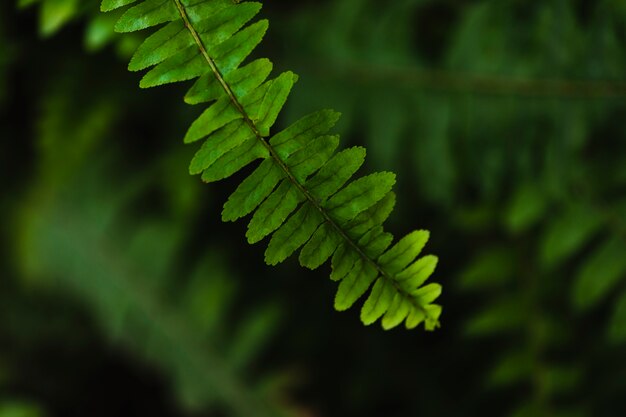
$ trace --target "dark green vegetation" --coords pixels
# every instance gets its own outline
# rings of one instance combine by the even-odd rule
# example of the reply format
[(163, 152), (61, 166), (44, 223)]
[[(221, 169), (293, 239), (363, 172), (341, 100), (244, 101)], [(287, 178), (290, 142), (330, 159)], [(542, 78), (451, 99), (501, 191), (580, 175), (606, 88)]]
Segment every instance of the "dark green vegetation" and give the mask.
[(434, 231), (428, 247), (442, 258), (436, 277), (445, 286), (443, 327), (432, 333), (362, 327), (357, 309), (337, 315), (332, 302), (336, 286), (324, 272), (303, 270), (294, 257), (275, 267), (265, 267), (263, 246), (245, 244), (246, 226), (220, 223), (222, 204), (255, 168), (245, 168), (228, 180), (206, 187), (185, 171), (197, 148), (181, 144), (184, 133), (206, 107), (186, 105), (181, 99), (193, 83), (138, 90), (138, 75), (126, 72), (126, 63), (146, 34), (115, 34), (112, 28), (122, 12), (99, 14), (97, 1), (42, 0), (19, 12), (7, 1), (0, 6), (0, 59), (2, 256), (0, 262), (0, 416), (76, 415), (399, 416), (620, 416), (626, 414), (626, 117), (626, 7), (622, 1), (443, 1), (413, 0), (382, 2), (360, 0), (267, 2), (260, 13), (272, 23), (251, 61), (269, 55), (277, 75), (290, 68), (301, 76), (271, 133), (278, 132), (306, 114), (331, 106), (344, 114), (337, 125), (342, 149), (368, 148), (365, 171), (396, 171), (396, 209), (385, 226), (397, 235), (417, 226)]

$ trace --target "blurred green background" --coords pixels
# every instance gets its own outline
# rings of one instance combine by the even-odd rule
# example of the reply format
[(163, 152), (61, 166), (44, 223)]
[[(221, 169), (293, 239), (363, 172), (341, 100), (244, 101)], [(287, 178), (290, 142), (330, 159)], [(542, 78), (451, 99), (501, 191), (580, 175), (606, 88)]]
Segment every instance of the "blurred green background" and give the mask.
[(396, 236), (421, 227), (433, 231), (427, 250), (441, 257), (435, 279), (444, 285), (442, 328), (433, 333), (363, 327), (357, 309), (337, 314), (332, 307), (335, 286), (324, 271), (303, 270), (294, 258), (275, 268), (263, 263), (263, 246), (245, 244), (245, 223), (221, 224), (219, 212), (238, 179), (206, 187), (186, 173), (194, 148), (182, 144), (183, 133), (202, 109), (183, 104), (184, 84), (143, 91), (137, 87), (140, 75), (126, 72), (127, 60), (143, 35), (114, 35), (115, 14), (99, 14), (97, 0), (5, 0), (0, 5), (0, 417), (111, 416), (290, 416), (299, 417), (564, 416), (617, 417), (626, 415), (626, 4), (623, 0), (389, 0), (276, 0), (265, 3), (263, 14), (271, 20), (270, 32), (255, 56), (270, 56), (278, 70), (292, 69), (301, 75), (281, 123), (328, 106), (345, 114), (339, 127), (344, 145), (367, 145), (369, 168), (398, 172), (398, 206), (390, 225)]

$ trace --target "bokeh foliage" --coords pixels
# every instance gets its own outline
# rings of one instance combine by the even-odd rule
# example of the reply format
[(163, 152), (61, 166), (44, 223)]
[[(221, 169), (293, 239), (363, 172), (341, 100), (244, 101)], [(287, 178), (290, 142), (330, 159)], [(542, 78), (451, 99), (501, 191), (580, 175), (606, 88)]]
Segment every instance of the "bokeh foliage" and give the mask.
[[(445, 285), (443, 327), (433, 334), (388, 333), (360, 326), (356, 317), (332, 312), (332, 286), (321, 273), (301, 271), (294, 261), (276, 269), (263, 266), (261, 250), (244, 244), (242, 226), (219, 224), (220, 207), (231, 187), (206, 188), (185, 174), (190, 151), (179, 140), (196, 113), (180, 102), (184, 86), (146, 92), (136, 89), (137, 78), (124, 70), (133, 37), (118, 37), (91, 1), (43, 0), (20, 12), (9, 4), (0, 5), (0, 67), (2, 223), (0, 302), (0, 415), (135, 414), (174, 415), (254, 415), (239, 407), (316, 416), (475, 416), (614, 416), (626, 414), (626, 238), (626, 6), (619, 0), (478, 1), (395, 0), (385, 4), (371, 0), (266, 2), (263, 9), (272, 24), (261, 56), (269, 55), (280, 69), (293, 69), (301, 76), (285, 120), (327, 106), (343, 112), (341, 128), (346, 145), (366, 145), (373, 168), (398, 171), (400, 199), (393, 232), (423, 225), (433, 231), (433, 251), (440, 255), (439, 281)], [(225, 395), (219, 372), (226, 372), (240, 397)]]

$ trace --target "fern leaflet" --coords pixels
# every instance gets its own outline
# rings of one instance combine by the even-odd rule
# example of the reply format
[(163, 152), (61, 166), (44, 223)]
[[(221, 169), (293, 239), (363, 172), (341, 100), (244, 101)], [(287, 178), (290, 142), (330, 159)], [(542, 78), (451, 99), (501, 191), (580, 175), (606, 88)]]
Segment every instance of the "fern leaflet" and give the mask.
[(281, 262), (301, 248), (298, 261), (305, 267), (315, 269), (331, 258), (331, 279), (340, 282), (334, 304), (338, 311), (347, 310), (374, 285), (361, 310), (361, 320), (368, 325), (382, 317), (382, 328), (390, 329), (404, 322), (407, 328), (414, 328), (423, 321), (429, 331), (438, 326), (441, 307), (433, 302), (441, 292), (440, 284), (422, 285), (435, 269), (437, 258), (431, 255), (417, 259), (430, 234), (423, 230), (412, 232), (392, 246), (392, 235), (384, 231), (383, 224), (393, 209), (395, 174), (387, 172), (374, 173), (349, 182), (364, 162), (366, 149), (356, 146), (336, 153), (339, 137), (327, 134), (339, 119), (339, 113), (329, 110), (322, 110), (304, 117), (286, 129), (272, 136), (270, 132), (298, 77), (288, 70), (271, 80), (272, 63), (266, 59), (257, 59), (241, 67), (243, 62), (261, 41), (268, 27), (266, 19), (246, 26), (260, 11), (261, 3), (226, 0), (146, 0), (136, 5), (137, 0), (102, 0), (101, 9), (107, 11), (129, 6), (116, 25), (116, 31), (129, 32), (164, 25), (143, 42), (130, 61), (129, 68), (133, 72), (151, 68), (139, 83), (142, 88), (197, 79), (184, 98), (188, 104), (212, 103), (192, 124), (184, 138), (185, 144), (205, 140), (190, 164), (190, 174), (200, 174), (203, 181), (211, 182), (227, 178), (254, 161), (263, 160), (238, 187), (225, 204), (222, 215), (223, 221), (231, 221), (252, 214), (246, 237), (251, 244), (271, 235), (264, 259), (271, 266)]

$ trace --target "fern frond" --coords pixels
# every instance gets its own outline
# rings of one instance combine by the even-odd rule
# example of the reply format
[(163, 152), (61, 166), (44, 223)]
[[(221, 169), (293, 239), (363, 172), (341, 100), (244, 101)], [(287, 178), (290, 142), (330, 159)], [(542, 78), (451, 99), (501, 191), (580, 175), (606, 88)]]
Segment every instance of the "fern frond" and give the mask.
[(340, 138), (327, 134), (340, 117), (336, 111), (324, 110), (306, 116), (284, 130), (271, 136), (270, 131), (298, 78), (293, 72), (286, 72), (268, 80), (273, 65), (265, 58), (240, 66), (263, 38), (268, 26), (265, 19), (245, 27), (260, 11), (261, 3), (226, 0), (146, 0), (139, 3), (135, 0), (102, 0), (101, 9), (107, 11), (130, 5), (115, 26), (119, 32), (129, 32), (164, 25), (144, 41), (130, 61), (129, 70), (136, 71), (152, 68), (141, 80), (140, 87), (146, 87), (197, 79), (184, 99), (191, 104), (212, 103), (193, 123), (184, 138), (184, 143), (204, 142), (190, 164), (190, 174), (200, 174), (203, 181), (211, 182), (227, 178), (254, 161), (262, 160), (255, 170), (244, 180), (226, 202), (222, 215), (224, 221), (232, 221), (252, 213), (246, 237), (253, 244), (271, 235), (264, 261), (274, 266), (300, 249), (299, 260), (304, 267), (314, 269), (331, 259), (331, 279), (340, 282), (334, 304), (337, 310), (347, 310), (373, 286), (361, 313), (362, 322), (370, 324), (382, 317), (382, 328), (390, 329), (404, 322), (407, 328), (413, 328), (422, 322), (429, 331), (438, 326), (441, 307), (433, 303), (442, 290), (439, 284), (422, 285), (434, 270), (437, 260), (434, 256), (418, 257), (429, 236), (427, 231), (412, 232), (392, 246), (392, 235), (384, 231), (383, 225), (396, 202), (392, 190), (396, 175), (388, 172), (375, 173), (350, 181), (365, 159), (365, 149), (356, 147), (335, 153)]

